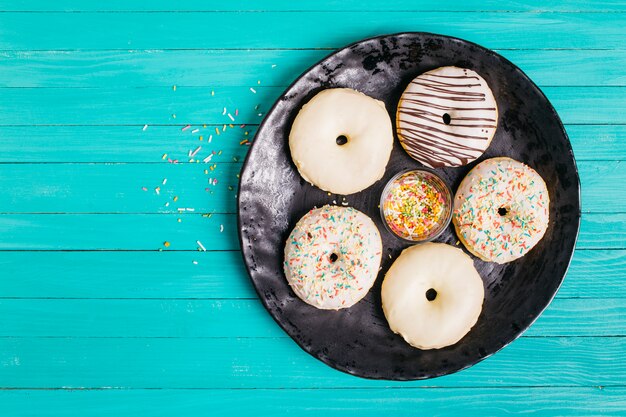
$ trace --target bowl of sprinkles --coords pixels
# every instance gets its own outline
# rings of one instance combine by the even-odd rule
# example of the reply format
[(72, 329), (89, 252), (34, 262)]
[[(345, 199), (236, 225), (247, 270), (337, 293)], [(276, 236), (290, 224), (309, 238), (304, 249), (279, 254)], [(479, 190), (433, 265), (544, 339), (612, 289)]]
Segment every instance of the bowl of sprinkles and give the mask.
[(431, 170), (421, 168), (401, 172), (392, 178), (386, 185), (382, 193), (380, 202), (381, 216), (388, 230), (399, 238), (412, 243), (416, 243), (432, 241), (440, 235), (450, 223), (452, 212), (452, 194), (450, 189), (444, 181)]

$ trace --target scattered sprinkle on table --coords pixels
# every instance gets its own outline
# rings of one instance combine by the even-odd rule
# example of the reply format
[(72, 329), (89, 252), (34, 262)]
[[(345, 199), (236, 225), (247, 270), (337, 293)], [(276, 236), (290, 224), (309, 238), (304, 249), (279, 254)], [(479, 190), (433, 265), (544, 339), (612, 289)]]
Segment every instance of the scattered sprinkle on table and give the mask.
[(191, 152), (189, 156), (193, 157), (200, 151), (202, 147), (200, 146), (199, 146), (192, 152)]

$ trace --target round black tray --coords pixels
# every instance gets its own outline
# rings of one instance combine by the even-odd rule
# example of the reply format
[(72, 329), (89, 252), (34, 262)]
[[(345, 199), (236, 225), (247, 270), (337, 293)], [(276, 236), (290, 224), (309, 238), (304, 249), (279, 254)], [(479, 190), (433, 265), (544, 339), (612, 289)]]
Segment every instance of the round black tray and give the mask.
[[(580, 223), (580, 190), (578, 174), (570, 143), (558, 115), (543, 93), (520, 69), (493, 51), (463, 40), (429, 33), (402, 33), (363, 40), (333, 53), (300, 76), (277, 101), (260, 126), (242, 169), (238, 198), (239, 235), (244, 261), (262, 303), (280, 326), (307, 352), (336, 369), (366, 378), (398, 380), (424, 379), (448, 374), (468, 367), (491, 355), (518, 337), (547, 307), (561, 284), (573, 253)], [(548, 186), (550, 197), (550, 224), (544, 237), (532, 251), (522, 258), (504, 265), (484, 262), (474, 257), (474, 263), (484, 282), (485, 298), (482, 312), (475, 327), (457, 344), (438, 350), (418, 350), (390, 331), (382, 311), (380, 289), (383, 277), (392, 262), (408, 244), (394, 237), (382, 224), (378, 207), (380, 195), (386, 182), (399, 171), (421, 166), (404, 152), (396, 139), (384, 177), (366, 190), (346, 197), (331, 195), (305, 182), (292, 162), (289, 152), (288, 137), (292, 122), (302, 106), (323, 88), (349, 87), (384, 101), (394, 122), (398, 100), (406, 85), (419, 74), (434, 68), (449, 65), (473, 69), (487, 81), (497, 100), (499, 115), (497, 131), (489, 148), (477, 161), (464, 167), (436, 169), (454, 191), (466, 173), (481, 160), (497, 156), (507, 156), (528, 164), (542, 176)], [(372, 217), (381, 232), (384, 251), (381, 271), (375, 284), (366, 297), (351, 308), (338, 311), (319, 310), (300, 300), (287, 285), (282, 266), (285, 240), (296, 222), (314, 206), (346, 202)], [(436, 241), (457, 244), (454, 228), (451, 224)]]

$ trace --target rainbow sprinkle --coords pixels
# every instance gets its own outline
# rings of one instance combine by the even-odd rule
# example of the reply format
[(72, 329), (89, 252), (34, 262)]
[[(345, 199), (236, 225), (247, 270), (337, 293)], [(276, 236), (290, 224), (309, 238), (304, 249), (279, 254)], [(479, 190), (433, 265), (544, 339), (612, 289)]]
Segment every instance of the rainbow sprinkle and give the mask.
[(383, 199), (383, 216), (391, 231), (402, 238), (413, 241), (428, 239), (433, 233), (440, 229), (442, 223), (447, 221), (447, 214), (449, 210), (445, 196), (434, 184), (430, 175), (419, 172), (411, 171), (400, 176), (388, 186)]

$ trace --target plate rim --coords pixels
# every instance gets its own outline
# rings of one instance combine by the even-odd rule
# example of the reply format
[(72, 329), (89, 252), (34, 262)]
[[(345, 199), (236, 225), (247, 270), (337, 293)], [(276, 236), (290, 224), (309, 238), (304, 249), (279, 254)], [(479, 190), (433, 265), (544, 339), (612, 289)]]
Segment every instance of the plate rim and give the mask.
[[(469, 368), (496, 354), (519, 338), (529, 329), (551, 304), (559, 291), (568, 272), (574, 255), (580, 231), (582, 212), (582, 201), (580, 176), (571, 141), (562, 121), (552, 103), (541, 89), (524, 71), (505, 57), (489, 48), (461, 38), (431, 32), (419, 31), (389, 33), (365, 38), (350, 43), (342, 47), (336, 48), (306, 69), (291, 82), (274, 102), (259, 125), (241, 167), (236, 199), (237, 209), (237, 232), (241, 255), (246, 271), (259, 300), (267, 312), (278, 325), (299, 348), (317, 360), (334, 369), (350, 375), (369, 380), (380, 380), (406, 382), (431, 379), (454, 374)], [(577, 202), (578, 206), (574, 214), (576, 225), (576, 230), (571, 251), (567, 260), (567, 264), (555, 290), (547, 302), (530, 322), (516, 335), (494, 351), (479, 358), (475, 361), (452, 370), (434, 372), (425, 376), (386, 378), (382, 376), (367, 375), (356, 373), (351, 369), (335, 362), (326, 357), (320, 357), (316, 355), (290, 334), (286, 328), (271, 311), (268, 304), (262, 295), (252, 275), (246, 256), (247, 250), (243, 243), (241, 203), (241, 189), (243, 178), (242, 174), (247, 168), (258, 134), (263, 130), (270, 114), (272, 114), (284, 95), (288, 92), (313, 69), (331, 57), (345, 50), (366, 42), (388, 38), (406, 36), (428, 36), (444, 38), (479, 48), (488, 54), (504, 61), (517, 71), (529, 82), (531, 87), (543, 97), (556, 120), (560, 129), (567, 140), (567, 148), (572, 159), (575, 176), (575, 191), (578, 195)], [(394, 131), (394, 142), (397, 136)]]

